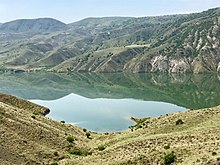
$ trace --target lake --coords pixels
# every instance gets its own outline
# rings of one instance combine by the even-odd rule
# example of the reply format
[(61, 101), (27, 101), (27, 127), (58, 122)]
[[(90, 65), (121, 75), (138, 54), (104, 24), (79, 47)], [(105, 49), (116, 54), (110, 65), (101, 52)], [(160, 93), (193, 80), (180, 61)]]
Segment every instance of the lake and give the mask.
[(125, 130), (130, 126), (135, 124), (129, 119), (132, 117), (140, 118), (147, 117), (154, 117), (179, 111), (184, 111), (187, 109), (196, 109), (216, 106), (220, 104), (220, 77), (216, 74), (155, 74), (132, 74), (124, 73), (106, 74), (86, 73), (82, 74), (78, 73), (67, 74), (49, 73), (23, 73), (15, 74), (5, 73), (0, 75), (0, 92), (5, 93), (12, 94), (38, 104), (48, 107), (51, 111), (48, 117), (58, 121), (63, 121), (97, 132), (113, 132)]

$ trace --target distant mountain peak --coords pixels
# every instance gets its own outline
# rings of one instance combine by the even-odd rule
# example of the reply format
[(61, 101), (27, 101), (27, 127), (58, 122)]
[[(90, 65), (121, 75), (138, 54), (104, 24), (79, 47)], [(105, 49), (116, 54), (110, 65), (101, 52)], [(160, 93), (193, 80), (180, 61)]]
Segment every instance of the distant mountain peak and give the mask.
[(36, 19), (20, 19), (8, 22), (1, 24), (0, 28), (0, 32), (9, 32), (14, 33), (31, 32), (37, 32), (35, 33), (44, 32), (51, 32), (61, 30), (65, 28), (66, 26), (66, 24), (62, 22), (52, 18), (38, 18)]

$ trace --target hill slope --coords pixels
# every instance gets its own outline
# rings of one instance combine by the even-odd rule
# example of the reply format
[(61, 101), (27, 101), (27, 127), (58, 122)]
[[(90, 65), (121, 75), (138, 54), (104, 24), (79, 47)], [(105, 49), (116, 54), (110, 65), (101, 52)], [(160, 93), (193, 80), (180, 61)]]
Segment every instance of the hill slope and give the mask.
[[(219, 128), (220, 120), (220, 107), (211, 108), (200, 110), (194, 110), (162, 116), (157, 118), (133, 119), (138, 123), (127, 131), (119, 133), (102, 134), (90, 133), (89, 140), (81, 129), (70, 125), (53, 121), (39, 114), (34, 113), (28, 102), (8, 95), (1, 94), (1, 98), (5, 98), (0, 101), (0, 126), (1, 137), (0, 156), (1, 164), (7, 165), (18, 164), (48, 164), (58, 162), (59, 165), (78, 164), (139, 164), (141, 165), (164, 164), (166, 155), (171, 154), (166, 162), (174, 161), (173, 164), (184, 165), (189, 165), (193, 164), (197, 165), (214, 164), (218, 164), (220, 150), (219, 146), (220, 140)], [(67, 141), (67, 136), (73, 136), (77, 139), (72, 143)], [(42, 107), (31, 104), (35, 110)], [(18, 105), (14, 104), (18, 101)], [(176, 156), (172, 157), (173, 154)]]
[[(46, 21), (45, 26), (41, 26), (40, 20), (33, 20), (29, 23), (22, 26), (17, 26), (18, 22), (22, 23), (22, 20), (15, 21), (8, 24), (2, 24), (0, 27), (5, 33), (0, 35), (0, 39), (4, 42), (0, 42), (0, 65), (7, 68), (34, 69), (45, 69), (50, 71), (63, 72), (70, 72), (74, 71), (83, 72), (176, 72), (192, 72), (196, 73), (205, 72), (216, 72), (220, 70), (220, 52), (219, 47), (220, 37), (220, 8), (214, 8), (200, 13), (152, 17), (132, 18), (128, 17), (88, 18), (71, 24), (65, 25), (54, 20)], [(30, 37), (28, 31), (39, 31)], [(51, 21), (55, 21), (55, 26), (47, 26)], [(26, 29), (28, 33), (14, 33), (20, 31), (24, 32)], [(41, 31), (50, 33), (44, 34), (40, 33)]]
[(32, 33), (30, 32), (35, 33), (50, 32), (62, 30), (66, 25), (63, 23), (57, 20), (50, 18), (41, 18), (37, 19), (22, 19), (9, 22), (1, 24), (0, 27), (0, 33)]
[[(86, 137), (81, 129), (69, 125), (65, 125), (61, 123), (53, 121), (41, 115), (49, 111), (45, 108), (9, 95), (0, 94), (0, 132), (1, 136), (0, 141), (1, 144), (0, 149), (0, 164), (8, 165), (17, 164), (34, 164), (53, 163), (57, 159), (63, 159), (65, 154), (69, 152), (67, 150), (73, 148), (82, 147), (83, 143), (82, 141), (84, 138), (86, 143)], [(70, 146), (70, 143), (65, 139), (69, 136), (73, 136), (78, 138), (79, 140), (74, 142), (74, 146)], [(59, 154), (54, 154), (56, 152)]]

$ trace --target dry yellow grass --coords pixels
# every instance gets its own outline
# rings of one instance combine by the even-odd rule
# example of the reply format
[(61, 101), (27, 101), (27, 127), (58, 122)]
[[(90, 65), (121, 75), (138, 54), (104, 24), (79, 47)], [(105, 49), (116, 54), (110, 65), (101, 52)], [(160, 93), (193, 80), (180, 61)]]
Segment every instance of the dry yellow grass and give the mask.
[[(192, 110), (185, 112), (179, 112), (172, 114), (144, 120), (131, 130), (128, 130), (120, 133), (102, 134), (91, 133), (92, 139), (87, 139), (82, 129), (66, 124), (64, 124), (48, 119), (42, 115), (36, 115), (35, 119), (32, 118), (33, 112), (21, 108), (17, 108), (9, 104), (0, 102), (0, 148), (0, 164), (36, 164), (51, 163), (56, 161), (60, 165), (85, 164), (103, 165), (110, 164), (114, 165), (119, 164), (135, 164), (151, 165), (164, 164), (163, 158), (167, 154), (173, 151), (176, 156), (174, 164), (185, 165), (191, 165), (220, 164), (220, 106), (216, 107), (199, 110)], [(72, 149), (77, 148), (92, 151), (92, 155), (84, 156), (71, 155), (68, 151), (69, 147)], [(70, 143), (66, 141), (66, 137), (70, 135), (78, 138), (71, 148)], [(175, 124), (178, 119), (182, 120), (184, 124)], [(105, 149), (101, 151), (97, 148), (104, 145)], [(59, 156), (55, 156), (53, 152), (58, 152)]]
[[(75, 148), (82, 148), (87, 141), (85, 134), (80, 128), (58, 122), (52, 120), (47, 118), (40, 113), (35, 112), (41, 112), (42, 108), (44, 110), (45, 108), (28, 102), (17, 98), (12, 96), (2, 95), (0, 100), (4, 100), (4, 103), (0, 101), (0, 164), (35, 164), (52, 163), (55, 161), (68, 157), (68, 150)], [(72, 145), (65, 139), (69, 136), (73, 136), (77, 138), (77, 139)], [(17, 108), (13, 103), (18, 103)], [(30, 104), (33, 109), (28, 109)], [(56, 156), (55, 152), (58, 152), (58, 156)], [(27, 106), (25, 109), (25, 104)]]

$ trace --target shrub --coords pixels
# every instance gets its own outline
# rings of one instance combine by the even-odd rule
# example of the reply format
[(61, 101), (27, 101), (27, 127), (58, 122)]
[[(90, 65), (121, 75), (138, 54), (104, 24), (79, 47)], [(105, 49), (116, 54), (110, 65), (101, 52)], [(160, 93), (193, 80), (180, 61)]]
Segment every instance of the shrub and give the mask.
[(98, 150), (101, 151), (105, 150), (106, 147), (104, 145), (100, 145), (99, 147), (98, 145)]
[(58, 163), (56, 162), (54, 163), (50, 164), (52, 165), (58, 165)]
[(69, 136), (66, 138), (68, 142), (73, 143), (75, 139), (74, 137), (70, 136)]
[(56, 152), (58, 151), (54, 152), (54, 156), (59, 156), (58, 152)]
[(36, 117), (34, 115), (30, 116), (34, 119), (36, 119)]
[(87, 132), (87, 129), (85, 128), (82, 129), (84, 130), (82, 131)]
[(213, 151), (212, 153), (212, 157), (213, 156), (217, 155), (217, 153)]
[(91, 134), (88, 132), (86, 132), (87, 139), (88, 137), (90, 140), (91, 136), (90, 138)]
[(164, 156), (164, 164), (167, 165), (168, 165), (174, 162), (176, 158), (175, 154), (173, 153), (175, 152), (172, 152)]
[(82, 156), (83, 154), (83, 152), (82, 151), (78, 149), (73, 149), (75, 150), (71, 150), (70, 153), (71, 154)]
[(181, 120), (183, 119), (179, 119), (176, 121), (176, 125), (180, 125), (185, 123)]
[(65, 121), (61, 121), (61, 123), (65, 123)]
[(33, 115), (39, 115), (39, 113), (35, 111), (34, 110)]
[(164, 147), (164, 149), (170, 149), (170, 144), (166, 144)]
[(93, 153), (91, 152), (90, 152), (83, 150), (78, 149), (74, 149), (70, 151), (70, 154), (81, 156), (85, 156), (90, 155)]

